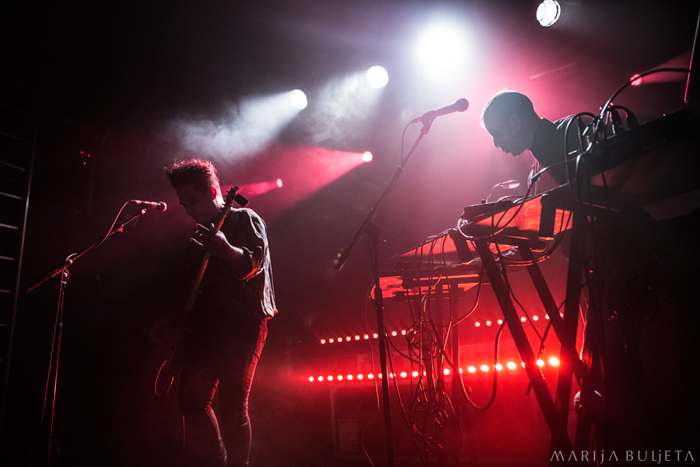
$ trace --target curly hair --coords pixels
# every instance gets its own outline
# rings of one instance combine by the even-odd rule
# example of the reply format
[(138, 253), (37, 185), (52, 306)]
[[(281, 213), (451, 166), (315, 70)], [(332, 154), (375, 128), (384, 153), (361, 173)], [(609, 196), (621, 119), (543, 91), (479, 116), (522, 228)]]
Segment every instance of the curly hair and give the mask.
[(213, 164), (209, 161), (197, 159), (189, 159), (164, 168), (164, 170), (172, 186), (176, 189), (183, 185), (190, 184), (197, 190), (204, 193), (208, 192), (211, 185), (220, 190), (219, 180), (217, 175), (217, 171)]

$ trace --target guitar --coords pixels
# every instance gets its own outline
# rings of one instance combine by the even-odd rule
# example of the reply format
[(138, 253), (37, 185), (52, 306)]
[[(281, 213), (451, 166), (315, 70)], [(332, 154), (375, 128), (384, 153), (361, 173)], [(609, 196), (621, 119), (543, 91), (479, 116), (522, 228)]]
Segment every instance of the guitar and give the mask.
[[(155, 383), (155, 393), (157, 397), (164, 397), (169, 391), (175, 379), (180, 373), (182, 362), (182, 350), (185, 344), (189, 339), (193, 331), (192, 320), (192, 313), (199, 291), (201, 283), (209, 261), (211, 252), (205, 251), (192, 288), (185, 306), (185, 313), (181, 322), (176, 341), (171, 353), (171, 357), (163, 362), (160, 367), (156, 376)], [(227, 193), (224, 203), (216, 220), (212, 232), (215, 234), (219, 232), (232, 206), (234, 201), (238, 201), (243, 207), (247, 204), (247, 200), (241, 196), (236, 194), (238, 187), (233, 187)], [(159, 386), (160, 378), (164, 374), (170, 377), (164, 392), (159, 391)], [(239, 200), (245, 200), (245, 205)]]

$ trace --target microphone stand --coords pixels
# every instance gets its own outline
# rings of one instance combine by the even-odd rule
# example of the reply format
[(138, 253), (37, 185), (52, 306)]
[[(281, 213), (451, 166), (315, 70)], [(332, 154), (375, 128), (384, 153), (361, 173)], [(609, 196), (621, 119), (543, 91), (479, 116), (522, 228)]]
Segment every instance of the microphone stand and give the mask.
[(44, 423), (44, 417), (46, 413), (48, 391), (53, 373), (53, 389), (48, 431), (49, 442), (45, 465), (50, 466), (53, 441), (53, 430), (56, 400), (58, 369), (63, 323), (62, 323), (65, 292), (70, 276), (69, 267), (79, 258), (102, 243), (117, 232), (122, 232), (125, 226), (146, 213), (147, 208), (143, 208), (139, 213), (134, 215), (115, 229), (111, 229), (106, 236), (102, 237), (80, 252), (69, 255), (60, 266), (52, 268), (39, 279), (26, 289), (29, 293), (41, 284), (61, 273), (61, 279), (51, 353), (49, 367), (47, 376), (42, 417), (39, 429)]
[(377, 321), (379, 345), (380, 367), (382, 376), (382, 393), (383, 397), (385, 430), (388, 467), (394, 467), (394, 458), (393, 435), (390, 413), (389, 394), (389, 379), (386, 354), (387, 350), (383, 313), (383, 298), (379, 274), (379, 263), (377, 251), (379, 236), (379, 228), (372, 222), (382, 202), (394, 187), (403, 171), (405, 165), (422, 139), (428, 132), (435, 117), (422, 121), (423, 126), (418, 137), (404, 160), (395, 171), (393, 176), (353, 237), (349, 245), (339, 256), (335, 266), (336, 270), (340, 271), (347, 260), (353, 248), (365, 232), (368, 236), (373, 275), (374, 301), (377, 317)]

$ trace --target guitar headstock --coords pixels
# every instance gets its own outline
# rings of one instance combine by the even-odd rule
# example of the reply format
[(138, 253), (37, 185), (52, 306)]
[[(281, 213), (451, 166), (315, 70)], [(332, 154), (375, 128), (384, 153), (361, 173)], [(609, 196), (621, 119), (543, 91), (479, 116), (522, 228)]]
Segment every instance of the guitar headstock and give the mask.
[(228, 211), (232, 205), (234, 201), (238, 203), (241, 207), (246, 207), (250, 201), (243, 196), (237, 193), (238, 187), (233, 186), (227, 193), (225, 199), (225, 210)]

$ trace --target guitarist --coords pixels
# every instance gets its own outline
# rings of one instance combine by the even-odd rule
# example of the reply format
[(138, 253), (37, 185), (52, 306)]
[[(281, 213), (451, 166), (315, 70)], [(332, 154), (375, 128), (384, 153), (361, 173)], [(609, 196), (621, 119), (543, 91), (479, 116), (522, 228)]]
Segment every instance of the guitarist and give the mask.
[[(188, 252), (188, 265), (191, 260), (194, 273), (205, 251), (211, 254), (194, 306), (185, 321), (189, 337), (180, 344), (183, 350), (179, 389), (179, 407), (184, 418), (186, 445), (184, 466), (247, 466), (251, 441), (251, 427), (248, 412), (248, 398), (256, 366), (267, 335), (267, 322), (276, 312), (269, 247), (264, 221), (253, 210), (231, 208), (220, 230), (215, 233), (214, 223), (219, 219), (224, 205), (216, 169), (211, 162), (194, 159), (177, 163), (164, 169), (185, 211), (197, 224)], [(218, 419), (212, 408), (212, 401), (217, 390), (219, 398)]]

